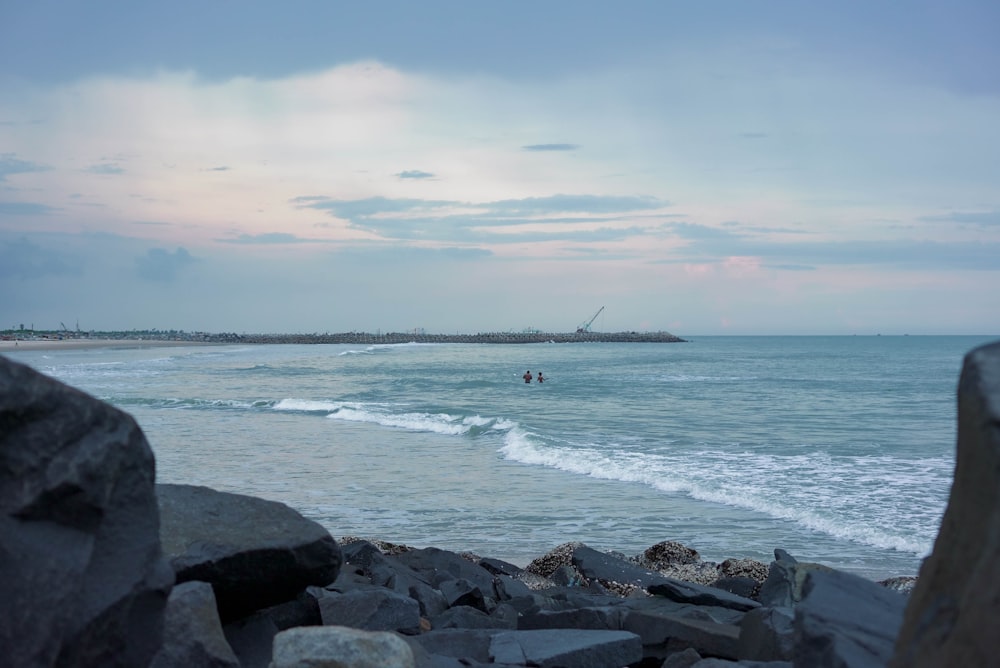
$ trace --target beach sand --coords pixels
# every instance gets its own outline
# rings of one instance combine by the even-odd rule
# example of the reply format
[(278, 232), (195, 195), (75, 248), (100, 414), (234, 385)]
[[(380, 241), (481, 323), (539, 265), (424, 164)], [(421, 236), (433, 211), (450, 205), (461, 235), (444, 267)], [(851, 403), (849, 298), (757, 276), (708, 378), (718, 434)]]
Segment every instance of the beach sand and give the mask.
[(160, 340), (116, 339), (65, 339), (61, 340), (43, 339), (32, 339), (28, 340), (0, 340), (0, 354), (21, 351), (60, 350), (105, 348), (145, 348), (219, 345), (212, 343), (193, 341)]

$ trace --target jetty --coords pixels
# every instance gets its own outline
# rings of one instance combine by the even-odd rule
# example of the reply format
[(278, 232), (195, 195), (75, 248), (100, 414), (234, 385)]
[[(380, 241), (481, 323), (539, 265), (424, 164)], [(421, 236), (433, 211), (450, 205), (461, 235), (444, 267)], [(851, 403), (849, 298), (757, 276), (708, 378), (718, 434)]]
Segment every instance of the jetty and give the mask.
[(366, 345), (416, 343), (460, 343), (505, 344), (570, 343), (677, 343), (685, 340), (668, 332), (626, 332), (608, 333), (587, 331), (583, 332), (555, 333), (529, 331), (525, 332), (497, 332), (470, 334), (432, 334), (420, 332), (400, 332), (378, 333), (352, 332), (317, 334), (300, 334), (206, 335), (205, 341), (239, 343), (270, 344), (353, 344)]

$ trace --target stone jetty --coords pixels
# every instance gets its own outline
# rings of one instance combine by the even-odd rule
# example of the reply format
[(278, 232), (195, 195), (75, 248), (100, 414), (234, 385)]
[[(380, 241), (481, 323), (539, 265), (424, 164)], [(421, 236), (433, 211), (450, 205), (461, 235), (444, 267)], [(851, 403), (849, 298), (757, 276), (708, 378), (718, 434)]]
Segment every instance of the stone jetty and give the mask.
[(873, 667), (996, 665), (1000, 659), (996, 602), (1000, 597), (1000, 342), (968, 353), (959, 386), (959, 433), (955, 482), (937, 541), (919, 576), (876, 583), (776, 550), (769, 565), (744, 558), (705, 563), (694, 549), (666, 540), (637, 555), (600, 552), (580, 543), (561, 544), (523, 568), (486, 556), (393, 544), (372, 538), (332, 537), (325, 529), (281, 503), (187, 485), (156, 485), (150, 446), (130, 415), (0, 356), (0, 655), (5, 666), (109, 666), (289, 668), (351, 667), (448, 668), (495, 666), (569, 668)]
[(229, 334), (207, 335), (204, 340), (212, 342), (230, 342), (264, 344), (356, 344), (365, 345), (414, 343), (457, 343), (502, 344), (569, 343), (677, 343), (686, 341), (668, 332), (628, 332), (606, 333), (597, 332), (551, 333), (530, 331), (526, 332), (499, 332), (468, 334), (433, 334), (408, 332), (376, 333), (353, 332), (318, 334)]

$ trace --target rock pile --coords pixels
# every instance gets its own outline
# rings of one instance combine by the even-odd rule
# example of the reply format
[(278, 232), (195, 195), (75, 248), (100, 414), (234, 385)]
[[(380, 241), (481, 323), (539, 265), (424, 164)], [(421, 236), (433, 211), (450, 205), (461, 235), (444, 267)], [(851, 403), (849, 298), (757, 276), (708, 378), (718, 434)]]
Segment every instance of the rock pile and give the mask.
[(1000, 650), (996, 636), (1000, 524), (1000, 344), (969, 353), (961, 381), (958, 462), (952, 496), (935, 549), (910, 599), (903, 593), (912, 581), (877, 583), (796, 559), (779, 548), (769, 566), (750, 560), (704, 563), (695, 551), (677, 543), (663, 542), (634, 557), (600, 552), (578, 542), (561, 545), (523, 569), (498, 559), (354, 538), (333, 539), (326, 530), (282, 504), (188, 485), (154, 485), (153, 459), (142, 433), (128, 415), (18, 364), (0, 359), (0, 657), (11, 666), (198, 666), (280, 668), (328, 666), (442, 668), (466, 666), (632, 667), (989, 665)]

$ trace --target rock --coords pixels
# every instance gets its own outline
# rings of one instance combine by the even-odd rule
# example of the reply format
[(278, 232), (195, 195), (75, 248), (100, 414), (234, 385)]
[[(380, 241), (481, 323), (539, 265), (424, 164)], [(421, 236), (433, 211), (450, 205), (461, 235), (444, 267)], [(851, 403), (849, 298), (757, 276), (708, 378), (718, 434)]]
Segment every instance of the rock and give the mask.
[(415, 668), (414, 654), (405, 640), (390, 632), (373, 632), (341, 627), (322, 626), (318, 627), (301, 627), (283, 631), (274, 638), (272, 668), (377, 668)]
[(765, 608), (761, 607), (747, 612), (740, 624), (740, 631), (737, 652), (741, 659), (764, 661), (790, 661), (793, 656), (794, 643), (793, 612), (791, 608)]
[(692, 619), (679, 614), (646, 610), (629, 610), (622, 624), (622, 629), (637, 634), (641, 639), (645, 655), (664, 658), (670, 654), (689, 648), (695, 649), (700, 655), (734, 659), (738, 657), (737, 648), (740, 628), (734, 625)]
[(660, 668), (689, 668), (702, 659), (698, 652), (692, 648), (688, 648), (683, 651), (672, 654), (666, 658)]
[(664, 541), (645, 549), (640, 558), (641, 563), (648, 568), (658, 570), (669, 566), (693, 564), (701, 560), (699, 553), (695, 550), (675, 541)]
[(746, 611), (761, 606), (757, 601), (732, 594), (723, 590), (692, 583), (687, 583), (663, 578), (663, 582), (651, 585), (646, 589), (652, 594), (666, 597), (673, 601), (701, 605), (716, 606), (741, 611)]
[(544, 555), (535, 559), (528, 564), (524, 570), (529, 573), (545, 578), (549, 578), (560, 566), (572, 566), (572, 554), (575, 549), (584, 544), (577, 542), (571, 542), (560, 545)]
[(130, 416), (94, 398), (24, 366), (0, 357), (0, 603), (0, 645), (5, 666), (146, 666), (161, 646), (165, 611), (174, 577), (161, 552), (155, 485), (155, 459), (141, 430)]
[(598, 581), (602, 583), (622, 583), (646, 589), (652, 584), (667, 582), (667, 578), (656, 572), (638, 566), (624, 559), (608, 554), (599, 552), (582, 544), (575, 546), (571, 553), (571, 563), (583, 577), (591, 581)]
[(407, 634), (416, 634), (420, 632), (420, 612), (418, 603), (410, 597), (380, 588), (374, 588), (370, 590), (357, 590), (342, 594), (329, 594), (318, 599), (324, 625), (346, 626), (369, 631), (396, 631)]
[(820, 564), (807, 562), (800, 562), (783, 550), (775, 549), (775, 561), (771, 563), (767, 577), (758, 593), (757, 598), (764, 607), (781, 607), (790, 608), (795, 606), (802, 599), (802, 587), (806, 577), (811, 571), (832, 572), (831, 568)]
[(878, 584), (896, 592), (907, 596), (911, 594), (917, 582), (917, 578), (912, 576), (898, 576), (885, 579), (878, 582)]
[(494, 592), (493, 587), (494, 575), (485, 569), (453, 552), (431, 547), (423, 549), (416, 549), (401, 553), (391, 559), (408, 567), (419, 574), (431, 585), (437, 587), (443, 582), (448, 580), (465, 579), (480, 589), (484, 595), (493, 596)]
[(240, 668), (240, 662), (225, 638), (218, 614), (212, 586), (203, 582), (192, 581), (175, 586), (168, 599), (163, 645), (150, 665), (151, 668)]
[(506, 614), (494, 615), (489, 615), (473, 607), (462, 605), (450, 608), (430, 621), (433, 629), (463, 628), (468, 629), (508, 629), (512, 630), (518, 628), (516, 611), (512, 617)]
[(933, 550), (921, 568), (918, 581), (911, 595), (892, 661), (892, 666), (968, 666), (994, 664), (1000, 654), (1000, 604), (1000, 499), (1000, 341), (971, 351), (966, 355), (958, 387), (958, 430), (955, 475), (949, 500)]
[(801, 602), (795, 607), (793, 663), (797, 666), (841, 666), (853, 668), (883, 668), (892, 656), (894, 642), (902, 622), (906, 598), (871, 581), (840, 571), (809, 571), (803, 584)]
[(262, 612), (258, 612), (247, 617), (224, 625), (223, 629), (226, 639), (239, 660), (241, 668), (268, 668), (271, 660), (273, 640), (280, 630), (271, 618)]
[(209, 582), (213, 586), (223, 623), (243, 617), (259, 609), (291, 600), (309, 585), (324, 586), (334, 581), (339, 573), (342, 557), (339, 546), (325, 529), (284, 504), (248, 496), (219, 492), (205, 487), (161, 484), (157, 488), (161, 520), (160, 534), (164, 549), (179, 582), (194, 580)]
[(620, 631), (591, 631), (568, 629), (564, 630), (513, 631), (499, 633), (493, 637), (490, 647), (490, 657), (493, 662), (538, 666), (542, 668), (604, 668), (608, 666), (623, 666), (637, 662), (643, 658), (641, 642), (636, 634)]
[(710, 586), (744, 598), (751, 599), (758, 593), (759, 583), (750, 577), (736, 576), (738, 577), (726, 577), (720, 578), (711, 584)]

